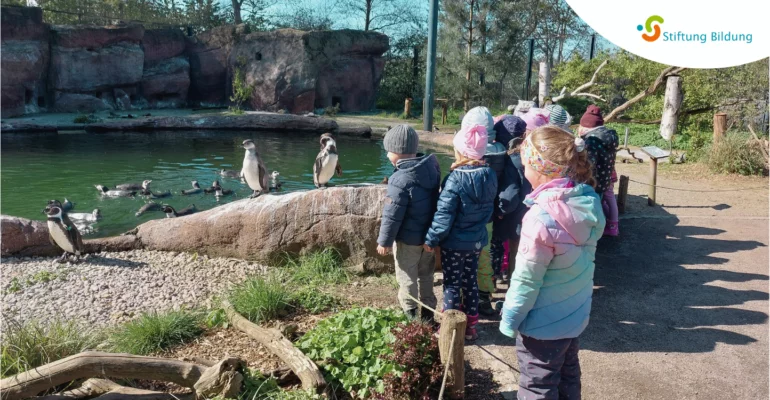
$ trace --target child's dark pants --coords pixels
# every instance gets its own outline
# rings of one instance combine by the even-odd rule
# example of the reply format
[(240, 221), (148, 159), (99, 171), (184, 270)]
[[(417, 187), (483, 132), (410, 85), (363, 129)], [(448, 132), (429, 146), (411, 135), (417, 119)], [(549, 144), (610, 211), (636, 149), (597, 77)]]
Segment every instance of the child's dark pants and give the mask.
[(518, 335), (516, 342), (517, 352), (520, 369), (518, 400), (581, 400), (581, 374), (578, 356), (579, 347), (578, 338), (551, 340), (540, 340), (522, 335)]
[(501, 275), (501, 270), (505, 254), (505, 250), (503, 240), (496, 238), (492, 238), (490, 241), (490, 257), (493, 274), (499, 279)]
[(465, 314), (472, 316), (477, 316), (479, 299), (477, 275), (480, 251), (463, 251), (441, 248), (441, 256), (443, 275), (444, 280), (443, 285), (444, 300), (443, 301), (444, 309), (462, 309)]

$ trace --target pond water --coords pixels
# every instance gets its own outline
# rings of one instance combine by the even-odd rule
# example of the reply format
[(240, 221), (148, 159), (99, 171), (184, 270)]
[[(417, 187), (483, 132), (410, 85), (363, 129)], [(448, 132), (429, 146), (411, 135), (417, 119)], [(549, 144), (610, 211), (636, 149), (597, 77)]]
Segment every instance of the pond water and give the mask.
[[(2, 214), (44, 221), (42, 210), (49, 199), (63, 200), (67, 198), (75, 204), (74, 212), (91, 212), (95, 207), (100, 209), (104, 219), (94, 225), (95, 231), (86, 237), (98, 237), (121, 234), (148, 220), (166, 217), (157, 210), (138, 217), (133, 214), (146, 202), (143, 198), (102, 198), (93, 185), (100, 184), (112, 188), (121, 183), (139, 183), (145, 179), (152, 179), (151, 189), (156, 192), (172, 190), (173, 196), (155, 201), (171, 205), (178, 210), (192, 204), (199, 210), (209, 209), (219, 204), (247, 197), (252, 191), (237, 179), (222, 178), (217, 174), (220, 169), (240, 170), (244, 153), (240, 143), (249, 137), (254, 140), (270, 171), (279, 170), (284, 192), (313, 188), (312, 167), (319, 149), (318, 136), (298, 133), (202, 132), (156, 132), (152, 133), (121, 133), (99, 134), (73, 133), (51, 134), (1, 134), (1, 172), (0, 205)], [(381, 140), (337, 138), (344, 176), (332, 178), (332, 184), (378, 183), (393, 170), (383, 150)], [(218, 204), (213, 194), (182, 196), (179, 191), (191, 188), (191, 180), (198, 180), (202, 187), (208, 187), (217, 178), (224, 188), (234, 190), (234, 195), (223, 197)], [(437, 153), (443, 171), (447, 172), (451, 161), (445, 154)]]

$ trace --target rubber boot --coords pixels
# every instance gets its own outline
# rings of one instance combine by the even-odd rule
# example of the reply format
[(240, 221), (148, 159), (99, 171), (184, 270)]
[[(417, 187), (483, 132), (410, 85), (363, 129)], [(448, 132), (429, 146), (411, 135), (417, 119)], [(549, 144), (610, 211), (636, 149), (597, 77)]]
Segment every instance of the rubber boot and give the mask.
[(467, 315), (467, 324), (465, 334), (465, 339), (468, 341), (475, 341), (478, 337), (478, 335), (476, 327), (478, 323), (479, 318), (477, 313), (476, 315)]
[(480, 291), (479, 294), (479, 303), (478, 308), (481, 315), (488, 317), (496, 316), (498, 314), (492, 306), (491, 301), (491, 295), (492, 294)]

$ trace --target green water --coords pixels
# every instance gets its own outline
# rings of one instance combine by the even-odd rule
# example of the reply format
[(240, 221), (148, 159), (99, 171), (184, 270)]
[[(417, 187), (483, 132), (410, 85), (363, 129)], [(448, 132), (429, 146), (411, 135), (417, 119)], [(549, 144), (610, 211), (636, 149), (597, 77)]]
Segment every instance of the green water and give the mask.
[[(146, 202), (143, 198), (102, 198), (94, 187), (97, 183), (112, 188), (119, 183), (139, 183), (145, 179), (152, 179), (151, 189), (156, 192), (172, 190), (172, 197), (156, 200), (180, 209), (192, 204), (201, 210), (246, 197), (252, 192), (237, 179), (221, 178), (217, 173), (221, 168), (240, 170), (244, 152), (240, 145), (247, 137), (254, 140), (270, 171), (280, 171), (284, 192), (313, 188), (312, 167), (319, 149), (318, 136), (292, 133), (206, 132), (157, 132), (153, 133), (69, 134), (1, 134), (0, 211), (4, 214), (39, 220), (46, 219), (41, 211), (49, 199), (68, 199), (76, 204), (73, 212), (89, 212), (98, 207), (103, 215), (90, 238), (120, 234), (148, 220), (166, 217), (157, 210), (138, 217), (133, 214)], [(337, 138), (344, 175), (332, 179), (331, 184), (378, 183), (393, 170), (379, 141), (363, 139)], [(214, 196), (205, 194), (182, 196), (179, 191), (191, 188), (190, 180), (198, 180), (202, 187), (207, 187), (217, 178), (225, 189), (233, 189), (235, 193), (217, 202)], [(443, 172), (448, 172), (449, 158), (438, 153)]]

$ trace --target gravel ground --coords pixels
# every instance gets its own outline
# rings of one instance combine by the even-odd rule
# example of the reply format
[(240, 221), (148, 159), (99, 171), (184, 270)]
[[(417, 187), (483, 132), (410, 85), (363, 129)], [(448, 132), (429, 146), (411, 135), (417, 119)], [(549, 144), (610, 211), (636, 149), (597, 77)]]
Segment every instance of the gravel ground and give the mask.
[(93, 255), (78, 264), (54, 264), (54, 258), (3, 258), (0, 285), (2, 289), (2, 314), (4, 318), (50, 320), (54, 319), (71, 320), (92, 326), (103, 326), (125, 321), (144, 311), (165, 310), (185, 307), (208, 306), (212, 297), (247, 275), (264, 272), (266, 267), (235, 259), (200, 257), (185, 253), (163, 252), (138, 250), (134, 251)]

